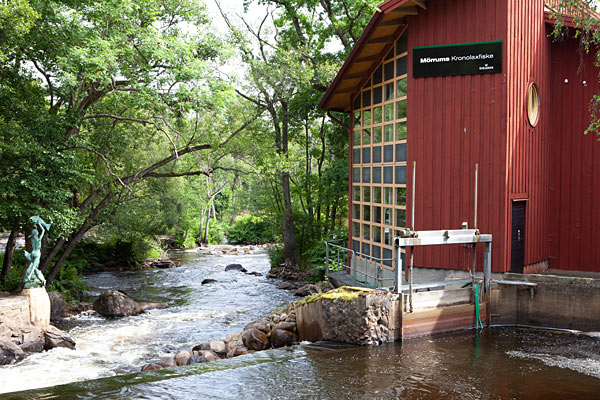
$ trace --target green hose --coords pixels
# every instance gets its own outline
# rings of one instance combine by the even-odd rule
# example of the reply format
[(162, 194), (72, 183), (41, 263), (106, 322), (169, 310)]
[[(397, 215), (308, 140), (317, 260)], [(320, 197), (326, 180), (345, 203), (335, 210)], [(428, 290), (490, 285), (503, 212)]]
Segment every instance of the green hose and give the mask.
[(478, 284), (474, 282), (474, 298), (475, 302), (476, 322), (476, 329), (478, 332), (484, 328), (480, 317), (479, 299), (479, 295)]

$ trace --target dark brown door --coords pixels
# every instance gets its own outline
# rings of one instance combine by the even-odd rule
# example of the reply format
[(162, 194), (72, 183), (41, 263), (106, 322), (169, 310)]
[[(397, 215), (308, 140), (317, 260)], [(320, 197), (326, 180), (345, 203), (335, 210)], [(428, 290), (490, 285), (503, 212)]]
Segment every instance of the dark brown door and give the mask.
[(524, 267), (525, 236), (526, 216), (526, 201), (516, 201), (512, 203), (512, 220), (511, 243), (511, 265), (510, 272), (523, 273)]

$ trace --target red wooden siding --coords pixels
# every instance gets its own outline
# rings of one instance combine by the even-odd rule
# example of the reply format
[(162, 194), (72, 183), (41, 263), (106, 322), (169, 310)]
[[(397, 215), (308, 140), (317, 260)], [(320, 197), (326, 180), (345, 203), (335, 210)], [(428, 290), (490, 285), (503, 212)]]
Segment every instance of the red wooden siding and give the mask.
[[(485, 233), (493, 233), (493, 271), (497, 272), (505, 270), (507, 227), (506, 153), (507, 99), (507, 63), (506, 38), (507, 1), (449, 0), (428, 1), (428, 9), (417, 16), (407, 17), (409, 47), (495, 40), (503, 40), (503, 74), (457, 76), (416, 79), (412, 78), (412, 51), (409, 55), (408, 108), (408, 192), (412, 187), (412, 161), (417, 160), (415, 224), (416, 230), (443, 229), (459, 229), (464, 220), (473, 228), (474, 190), (474, 165), (479, 162), (478, 228)], [(415, 250), (415, 266), (456, 269), (467, 269), (471, 263), (471, 251), (461, 246), (442, 247)], [(410, 221), (411, 195), (408, 194), (407, 220)], [(483, 261), (480, 254), (477, 268), (482, 269)]]
[[(551, 127), (552, 157), (550, 187), (549, 194), (551, 207), (550, 240), (551, 268), (600, 272), (600, 191), (600, 145), (595, 134), (582, 134), (589, 123), (589, 103), (592, 96), (600, 90), (598, 82), (598, 70), (593, 66), (594, 60), (592, 55), (582, 55), (578, 50), (579, 40), (570, 40), (563, 44), (553, 43), (551, 49)], [(585, 80), (588, 86), (582, 85)]]
[[(544, 0), (508, 0), (508, 32), (507, 49), (509, 56), (507, 69), (508, 83), (508, 99), (507, 154), (506, 163), (507, 176), (506, 227), (505, 238), (506, 242), (504, 259), (507, 260), (506, 270), (510, 270), (510, 242), (512, 201), (517, 198), (526, 199), (525, 258), (525, 266), (548, 259), (549, 203), (550, 143), (550, 124), (549, 47), (550, 42), (547, 37), (544, 19)], [(528, 87), (533, 81), (538, 85), (541, 98), (540, 111), (540, 118), (535, 128), (530, 125), (527, 116), (526, 103)]]

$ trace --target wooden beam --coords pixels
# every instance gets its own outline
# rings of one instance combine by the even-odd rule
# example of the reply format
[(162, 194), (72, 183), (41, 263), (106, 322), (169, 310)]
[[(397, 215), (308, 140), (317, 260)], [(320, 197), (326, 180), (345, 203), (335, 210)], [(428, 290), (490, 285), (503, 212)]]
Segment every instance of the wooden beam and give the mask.
[(379, 26), (384, 27), (388, 26), (405, 25), (406, 21), (405, 22), (405, 18), (401, 17), (402, 18), (398, 18), (387, 21), (386, 22), (382, 22)]
[(340, 94), (353, 93), (357, 91), (358, 90), (354, 87), (350, 87), (352, 88), (347, 88), (334, 91), (334, 94)]
[(418, 6), (425, 10), (427, 9), (427, 7), (424, 0), (412, 0), (412, 2), (416, 4)]
[(389, 36), (385, 36), (376, 38), (369, 39), (367, 43), (370, 44), (382, 43), (386, 43), (390, 42), (394, 40), (394, 36), (392, 35), (387, 35)]
[(355, 62), (359, 63), (366, 62), (371, 62), (380, 60), (381, 56), (378, 54), (374, 54), (376, 55), (361, 57), (357, 58)]
[(405, 15), (418, 15), (419, 13), (417, 8), (415, 7), (403, 7), (392, 10), (394, 11), (391, 12), (394, 13)]
[(359, 73), (349, 74), (343, 77), (344, 80), (349, 80), (353, 79), (362, 78), (366, 77), (370, 75), (369, 70), (367, 70)]

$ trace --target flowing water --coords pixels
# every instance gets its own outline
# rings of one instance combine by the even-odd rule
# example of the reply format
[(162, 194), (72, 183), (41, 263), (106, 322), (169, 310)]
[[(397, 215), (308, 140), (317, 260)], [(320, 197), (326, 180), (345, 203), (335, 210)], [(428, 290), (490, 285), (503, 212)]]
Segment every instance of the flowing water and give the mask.
[[(568, 333), (514, 328), (492, 328), (478, 335), (473, 332), (419, 339), (373, 348), (351, 347), (327, 343), (314, 344), (304, 343), (291, 348), (270, 350), (226, 360), (144, 373), (137, 372), (143, 364), (182, 349), (188, 349), (202, 341), (222, 338), (291, 300), (290, 293), (277, 289), (277, 282), (236, 272), (224, 272), (223, 264), (240, 261), (249, 271), (267, 272), (268, 267), (265, 255), (217, 257), (187, 253), (182, 256), (182, 268), (114, 274), (103, 273), (88, 277), (94, 296), (107, 287), (119, 288), (140, 301), (168, 301), (173, 307), (130, 318), (108, 321), (98, 317), (79, 317), (68, 322), (69, 333), (77, 340), (77, 350), (56, 349), (31, 356), (20, 364), (0, 368), (0, 392), (46, 387), (41, 389), (1, 394), (0, 398), (31, 399), (69, 398), (80, 399), (206, 399), (388, 399), (405, 398), (436, 399), (461, 399), (600, 398), (600, 339)], [(217, 284), (202, 286), (199, 282), (208, 277), (220, 280)]]

